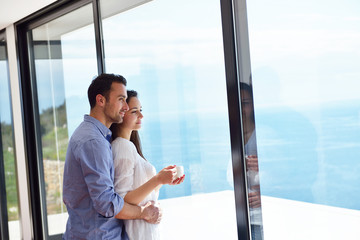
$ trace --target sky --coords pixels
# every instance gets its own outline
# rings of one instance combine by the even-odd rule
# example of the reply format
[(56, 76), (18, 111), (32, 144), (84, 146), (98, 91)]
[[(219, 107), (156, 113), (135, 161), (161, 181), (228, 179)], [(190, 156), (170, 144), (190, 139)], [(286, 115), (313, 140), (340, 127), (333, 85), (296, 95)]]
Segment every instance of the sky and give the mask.
[(10, 94), (8, 74), (7, 65), (6, 61), (0, 61), (0, 87), (1, 85), (0, 92), (1, 99), (0, 104), (0, 122), (6, 122), (7, 124), (11, 123), (10, 101)]
[[(358, 90), (360, 73), (360, 19), (359, 15), (360, 3), (354, 0), (347, 0), (340, 2), (319, 0), (315, 1), (288, 1), (282, 0), (274, 1), (247, 1), (251, 65), (256, 107), (285, 106), (296, 108), (300, 106), (317, 106), (336, 101), (359, 100)], [(150, 2), (128, 11), (104, 20), (103, 25), (107, 71), (123, 74), (130, 79), (139, 75), (143, 66), (151, 65), (163, 70), (188, 67), (193, 69), (197, 87), (206, 86), (207, 90), (198, 92), (196, 96), (199, 110), (208, 108), (206, 102), (212, 100), (211, 96), (216, 96), (219, 101), (214, 101), (213, 108), (223, 109), (221, 105), (226, 104), (226, 93), (224, 84), (213, 86), (206, 84), (208, 78), (215, 77), (225, 82), (220, 11), (218, 3), (206, 1), (182, 1), (180, 5), (175, 1), (158, 0)], [(59, 89), (58, 84), (62, 85), (57, 73), (63, 70), (64, 86), (66, 98), (86, 96), (86, 90), (90, 81), (97, 73), (93, 26), (89, 25), (78, 30), (62, 36), (63, 53), (64, 61), (60, 64), (53, 64), (51, 73), (38, 73), (39, 78), (47, 79), (46, 75), (52, 76), (54, 89)], [(40, 110), (50, 106), (48, 84), (38, 84), (40, 94), (44, 96), (39, 102)], [(165, 73), (164, 77), (176, 77)], [(198, 9), (203, 9), (202, 14), (198, 14)], [(212, 69), (208, 74), (203, 69)], [(3, 106), (1, 111), (10, 111)], [(61, 96), (54, 103), (61, 102)], [(8, 120), (5, 113), (2, 118)], [(172, 7), (175, 2), (177, 8)], [(82, 65), (88, 66), (85, 70)], [(3, 87), (0, 91), (6, 91)]]
[(359, 102), (360, 72), (360, 19), (359, 15), (360, 9), (360, 2), (345, 0), (340, 3), (336, 1), (286, 1), (282, 0), (274, 2), (261, 0), (259, 1), (248, 1), (247, 5), (248, 13), (251, 65), (252, 69), (254, 89), (257, 107), (279, 106), (286, 105), (295, 108), (300, 105), (314, 106), (337, 101), (355, 100)]

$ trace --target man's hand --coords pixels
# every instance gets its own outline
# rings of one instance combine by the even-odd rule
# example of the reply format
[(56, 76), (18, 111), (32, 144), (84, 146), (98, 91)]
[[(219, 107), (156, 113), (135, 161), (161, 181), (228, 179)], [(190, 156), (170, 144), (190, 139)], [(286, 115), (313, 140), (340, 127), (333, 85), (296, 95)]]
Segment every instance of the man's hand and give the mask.
[(142, 209), (141, 218), (143, 219), (147, 222), (154, 224), (159, 224), (161, 220), (162, 216), (162, 210), (160, 207), (159, 203), (155, 203), (154, 201), (148, 201), (143, 207), (142, 205)]

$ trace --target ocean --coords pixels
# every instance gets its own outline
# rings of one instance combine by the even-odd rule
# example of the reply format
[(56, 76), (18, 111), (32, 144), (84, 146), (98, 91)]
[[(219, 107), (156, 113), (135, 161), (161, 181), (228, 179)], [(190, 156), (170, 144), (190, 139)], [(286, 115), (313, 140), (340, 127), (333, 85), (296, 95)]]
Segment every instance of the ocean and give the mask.
[[(360, 191), (357, 186), (360, 182), (360, 139), (360, 105), (349, 102), (323, 105), (312, 108), (295, 108), (284, 107), (255, 109), (256, 130), (261, 192), (262, 195), (352, 209), (360, 210), (360, 204), (357, 200), (360, 196)], [(145, 156), (156, 167), (157, 171), (170, 164), (184, 165), (186, 178), (183, 184), (176, 186), (163, 186), (160, 192), (160, 199), (179, 197), (202, 193), (207, 193), (233, 189), (232, 185), (229, 180), (227, 171), (231, 160), (229, 123), (226, 112), (190, 112), (169, 114), (160, 116), (149, 116), (143, 119), (143, 128), (140, 132)]]

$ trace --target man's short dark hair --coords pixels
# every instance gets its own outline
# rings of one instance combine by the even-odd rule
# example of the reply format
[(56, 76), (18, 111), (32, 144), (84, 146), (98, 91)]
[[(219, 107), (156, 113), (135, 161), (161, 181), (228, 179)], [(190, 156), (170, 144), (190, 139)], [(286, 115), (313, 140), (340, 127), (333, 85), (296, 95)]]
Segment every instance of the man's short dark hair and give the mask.
[(88, 89), (88, 97), (91, 109), (95, 107), (96, 103), (96, 96), (99, 94), (103, 95), (106, 99), (108, 99), (109, 93), (113, 82), (122, 83), (125, 87), (127, 83), (127, 82), (125, 78), (123, 76), (114, 74), (109, 74), (103, 73), (98, 76), (94, 79), (92, 81)]

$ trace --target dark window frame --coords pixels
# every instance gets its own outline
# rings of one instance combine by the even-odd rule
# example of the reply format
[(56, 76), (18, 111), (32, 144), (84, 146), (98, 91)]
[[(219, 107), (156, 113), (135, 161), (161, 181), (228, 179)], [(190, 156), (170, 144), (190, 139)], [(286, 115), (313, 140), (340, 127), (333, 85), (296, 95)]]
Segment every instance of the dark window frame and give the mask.
[[(0, 235), (1, 239), (9, 239), (8, 217), (7, 208), (7, 196), (6, 191), (5, 172), (5, 168), (4, 164), (5, 164), (3, 155), (2, 136), (0, 136)], [(6, 45), (6, 41), (5, 30), (1, 30), (3, 31), (0, 31), (0, 41), (4, 41), (5, 51), (5, 61), (7, 58)], [(0, 126), (0, 134), (1, 132), (1, 124)], [(0, 115), (0, 119), (1, 121), (1, 117)]]
[[(41, 138), (39, 129), (39, 115), (37, 103), (36, 83), (31, 76), (34, 72), (29, 61), (33, 61), (30, 56), (33, 49), (29, 49), (29, 44), (30, 38), (28, 31), (59, 17), (87, 4), (92, 4), (93, 11), (98, 72), (99, 74), (105, 72), (105, 67), (100, 5), (99, 0), (62, 0), (54, 3), (21, 20), (15, 24), (20, 73), (21, 99), (25, 137), (25, 154), (28, 167), (29, 175), (32, 227), (34, 234), (34, 239), (61, 239), (62, 234), (49, 236), (47, 226), (46, 204), (44, 182), (44, 176), (42, 163)], [(234, 23), (234, 0), (220, 0), (222, 24), (226, 79), (228, 102), (230, 134), (234, 181), (234, 187), (236, 208), (238, 239), (250, 239), (250, 229), (246, 188), (246, 176), (244, 166), (244, 146), (242, 137), (243, 129), (241, 115), (241, 110), (239, 85), (241, 76), (238, 67), (237, 51)]]
[[(5, 167), (5, 163), (3, 155), (2, 136), (0, 138), (0, 206), (0, 238), (5, 240), (10, 238), (10, 230), (8, 226), (9, 219), (8, 218), (7, 199), (6, 186)], [(14, 129), (12, 104), (11, 93), (10, 78), (8, 56), (7, 46), (6, 29), (0, 31), (0, 41), (2, 41), (5, 47), (4, 52), (4, 57), (6, 62), (7, 68), (8, 84), (10, 111), (10, 118), (12, 137), (11, 142), (12, 140), (12, 145), (14, 157), (15, 174), (16, 182), (16, 187), (18, 199), (19, 200), (18, 183), (17, 175), (16, 150), (15, 142)], [(19, 202), (18, 203), (18, 210), (19, 208)], [(1, 131), (1, 125), (0, 127), (0, 133)], [(20, 221), (20, 214), (19, 219)], [(1, 115), (0, 118), (1, 121)]]
[(229, 122), (232, 158), (235, 200), (237, 223), (238, 239), (250, 240), (250, 226), (248, 208), (248, 203), (246, 181), (245, 158), (243, 137), (243, 131), (240, 88), (240, 82), (243, 81), (241, 71), (238, 67), (239, 66), (238, 62), (237, 49), (241, 46), (237, 46), (235, 27), (234, 1), (230, 0), (221, 0), (221, 6), (222, 28), (223, 34), (224, 54), (226, 78), (228, 105)]

